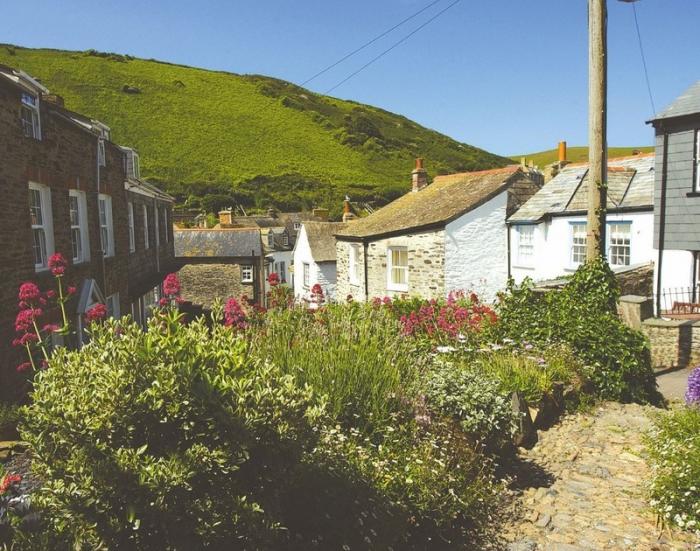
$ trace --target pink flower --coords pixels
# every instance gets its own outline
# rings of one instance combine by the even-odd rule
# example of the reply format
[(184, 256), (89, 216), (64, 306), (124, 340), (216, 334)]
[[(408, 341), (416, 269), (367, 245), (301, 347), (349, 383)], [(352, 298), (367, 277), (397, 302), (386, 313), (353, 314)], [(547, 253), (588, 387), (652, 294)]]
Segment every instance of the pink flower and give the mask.
[(164, 294), (169, 295), (179, 295), (181, 291), (181, 285), (178, 277), (176, 273), (169, 273), (165, 278), (163, 284), (163, 290)]
[(17, 314), (15, 322), (15, 331), (19, 333), (28, 331), (32, 328), (34, 323), (43, 313), (41, 309), (37, 308), (29, 308), (22, 310)]
[(67, 289), (67, 293), (68, 295), (72, 295), (76, 293), (76, 287), (74, 286), (68, 286)]
[(48, 290), (45, 294), (48, 299), (52, 299), (56, 296), (56, 292), (53, 290)]
[(315, 295), (318, 295), (323, 296), (323, 290), (320, 284), (318, 283), (317, 283), (312, 286), (311, 293)]
[(270, 273), (267, 279), (268, 283), (273, 287), (279, 285), (280, 281), (279, 275), (277, 273), (273, 272), (271, 273)]
[(22, 476), (14, 474), (7, 474), (4, 478), (0, 484), (0, 495), (5, 494), (12, 486), (20, 483), (22, 479)]
[(225, 326), (240, 330), (245, 330), (248, 326), (246, 313), (240, 303), (234, 298), (230, 298), (226, 303), (224, 309)]
[(165, 297), (162, 297), (161, 299), (160, 297), (159, 304), (162, 308), (163, 307), (167, 306), (169, 304), (169, 300)]
[(43, 326), (42, 331), (51, 332), (55, 332), (61, 329), (59, 325), (50, 323)]
[(61, 253), (55, 253), (49, 258), (48, 262), (48, 266), (52, 274), (57, 277), (64, 276), (67, 265), (67, 261)]
[(104, 304), (98, 303), (84, 313), (85, 322), (89, 324), (93, 322), (97, 322), (102, 320), (106, 317), (107, 313), (107, 309)]
[(16, 367), (16, 371), (20, 373), (28, 370), (31, 369), (31, 363), (29, 362), (25, 362), (20, 364)]
[(25, 302), (37, 300), (40, 296), (40, 291), (37, 285), (31, 282), (26, 282), (21, 284), (19, 290), (18, 297), (20, 301)]

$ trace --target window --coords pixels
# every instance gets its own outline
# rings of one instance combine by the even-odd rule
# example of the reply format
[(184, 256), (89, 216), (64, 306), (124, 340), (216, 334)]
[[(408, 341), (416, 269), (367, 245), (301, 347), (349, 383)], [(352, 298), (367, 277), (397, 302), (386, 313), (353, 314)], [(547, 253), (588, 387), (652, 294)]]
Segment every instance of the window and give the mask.
[(287, 233), (283, 233), (282, 236), (282, 242), (284, 246), (289, 246), (289, 237)]
[(694, 161), (693, 167), (694, 181), (694, 189), (696, 192), (700, 192), (700, 130), (696, 130), (695, 133)]
[(106, 166), (106, 160), (105, 145), (104, 140), (101, 136), (98, 140), (98, 160), (99, 166), (103, 166), (102, 167)]
[(241, 283), (253, 283), (253, 265), (241, 265)]
[(159, 247), (160, 243), (159, 229), (159, 210), (156, 206), (155, 209), (154, 217), (155, 227), (155, 243), (156, 247)]
[(133, 172), (134, 178), (139, 179), (140, 179), (140, 160), (139, 155), (135, 152), (132, 153)]
[(609, 257), (611, 265), (618, 266), (625, 266), (630, 265), (631, 241), (631, 223), (613, 223), (608, 226), (609, 242)]
[(301, 229), (301, 222), (294, 222), (294, 226), (293, 224), (294, 230), (296, 230), (297, 231)]
[(53, 253), (53, 231), (51, 213), (51, 199), (50, 190), (44, 186), (30, 182), (29, 187), (29, 211), (33, 237), (33, 246), (35, 265), (35, 270), (41, 270), (47, 268), (48, 257)]
[(516, 226), (517, 232), (517, 263), (524, 266), (531, 266), (533, 262), (534, 250), (534, 237), (535, 225), (522, 225)]
[(119, 294), (115, 292), (115, 294), (108, 296), (106, 300), (107, 314), (109, 318), (120, 318)]
[(307, 263), (303, 263), (303, 286), (308, 289), (310, 286), (310, 265)]
[(150, 245), (149, 242), (149, 238), (148, 215), (148, 208), (146, 205), (142, 205), (143, 226), (144, 248), (148, 249)]
[(23, 93), (21, 99), (21, 119), (24, 135), (27, 137), (39, 140), (41, 139), (40, 130), (40, 114), (38, 100), (36, 96), (27, 93)]
[(111, 197), (107, 195), (101, 194), (98, 197), (99, 212), (100, 234), (102, 251), (105, 257), (110, 257), (114, 255), (114, 240), (112, 218), (112, 212)]
[(86, 198), (85, 193), (77, 190), (69, 190), (69, 208), (71, 235), (72, 253), (73, 263), (80, 263), (89, 260), (89, 240), (87, 228), (86, 207)]
[(361, 279), (359, 256), (359, 245), (351, 245), (350, 248), (349, 271), (349, 275), (350, 283), (356, 285), (360, 283)]
[(286, 263), (282, 260), (279, 265), (279, 274), (278, 274), (282, 283), (286, 283)]
[(408, 252), (406, 247), (390, 247), (388, 250), (388, 263), (387, 261), (388, 280), (387, 285), (389, 290), (400, 291), (408, 291)]
[(270, 232), (269, 230), (267, 238), (269, 248), (274, 246), (274, 234), (271, 230)]
[(168, 212), (167, 207), (163, 209), (163, 220), (164, 234), (165, 242), (168, 243), (169, 241), (169, 235), (168, 216)]
[(571, 259), (572, 265), (579, 265), (585, 262), (586, 258), (587, 232), (587, 227), (585, 223), (571, 223), (572, 234)]
[(129, 241), (129, 250), (132, 254), (136, 249), (135, 242), (135, 233), (134, 216), (133, 203), (129, 202), (128, 205), (128, 219)]

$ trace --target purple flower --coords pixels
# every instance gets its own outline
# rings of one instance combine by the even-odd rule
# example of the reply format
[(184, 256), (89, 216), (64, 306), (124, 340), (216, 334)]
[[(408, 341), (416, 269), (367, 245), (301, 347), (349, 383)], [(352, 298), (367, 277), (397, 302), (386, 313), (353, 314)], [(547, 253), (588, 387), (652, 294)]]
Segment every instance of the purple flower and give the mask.
[(689, 405), (700, 405), (700, 366), (697, 366), (690, 374), (688, 380), (688, 385), (687, 390), (685, 395), (686, 403)]

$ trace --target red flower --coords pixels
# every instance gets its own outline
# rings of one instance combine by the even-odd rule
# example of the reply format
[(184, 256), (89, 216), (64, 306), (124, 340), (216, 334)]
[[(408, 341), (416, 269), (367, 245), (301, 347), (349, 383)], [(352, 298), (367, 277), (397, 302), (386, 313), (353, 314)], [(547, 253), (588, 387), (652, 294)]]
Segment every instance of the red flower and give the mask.
[(23, 302), (32, 301), (37, 300), (40, 296), (40, 291), (37, 285), (31, 282), (25, 282), (20, 285), (18, 296), (19, 300)]
[(50, 324), (47, 324), (42, 327), (42, 331), (53, 332), (57, 332), (60, 328), (60, 326), (56, 324)]
[(317, 283), (312, 286), (311, 293), (315, 295), (319, 295), (319, 296), (323, 297), (323, 290), (320, 284), (318, 283)]
[(224, 309), (225, 326), (240, 330), (245, 330), (248, 326), (246, 314), (240, 303), (234, 298), (230, 298), (226, 303)]
[(107, 309), (104, 304), (98, 303), (91, 308), (85, 312), (84, 316), (86, 323), (90, 323), (100, 321), (106, 317), (107, 313)]
[(168, 306), (169, 302), (168, 298), (164, 297), (163, 297), (159, 299), (159, 305), (162, 307)]
[(181, 291), (181, 285), (178, 277), (176, 273), (169, 273), (165, 278), (163, 284), (163, 290), (164, 294), (169, 295), (179, 295)]
[(25, 362), (20, 364), (16, 367), (16, 371), (19, 373), (24, 372), (30, 369), (31, 369), (31, 363), (29, 362)]
[(271, 273), (270, 273), (267, 279), (268, 283), (273, 287), (279, 285), (280, 281), (279, 275), (277, 273), (273, 272)]
[(55, 291), (53, 290), (48, 290), (45, 294), (48, 299), (53, 299), (56, 295)]
[(67, 290), (68, 295), (72, 295), (76, 293), (76, 287), (74, 286), (69, 286), (68, 285)]
[(49, 258), (48, 262), (48, 266), (52, 274), (57, 277), (60, 277), (64, 275), (67, 266), (67, 262), (61, 253), (55, 253)]
[(34, 323), (43, 313), (41, 309), (37, 308), (29, 308), (22, 310), (17, 314), (15, 322), (15, 331), (19, 333), (28, 331), (32, 328)]
[(4, 478), (0, 484), (0, 495), (4, 494), (10, 487), (21, 482), (22, 478), (20, 475), (8, 474)]

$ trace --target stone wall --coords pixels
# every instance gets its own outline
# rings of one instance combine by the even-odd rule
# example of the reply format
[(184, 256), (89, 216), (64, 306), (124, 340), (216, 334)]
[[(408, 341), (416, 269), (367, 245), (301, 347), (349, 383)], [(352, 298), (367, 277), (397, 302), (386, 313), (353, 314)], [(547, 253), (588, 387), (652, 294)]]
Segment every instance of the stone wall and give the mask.
[(192, 264), (183, 266), (178, 273), (181, 283), (182, 290), (181, 294), (183, 299), (194, 304), (210, 308), (217, 298), (223, 302), (232, 297), (238, 298), (244, 295), (250, 298), (254, 296), (254, 283), (242, 283), (240, 265), (229, 263), (209, 263), (207, 264)]
[[(367, 266), (369, 298), (388, 296), (392, 297), (405, 295), (429, 298), (440, 298), (445, 296), (445, 230), (436, 230), (429, 232), (403, 235), (370, 242), (367, 246)], [(339, 241), (337, 245), (337, 295), (341, 301), (349, 294), (356, 300), (365, 300), (364, 263), (364, 252), (363, 245), (359, 243), (360, 252), (359, 261), (361, 265), (359, 285), (349, 284), (349, 263), (351, 242)], [(395, 246), (406, 246), (408, 254), (408, 291), (395, 291), (387, 289), (387, 256), (389, 248)]]
[(667, 320), (656, 318), (651, 318), (642, 322), (642, 330), (649, 340), (651, 345), (652, 364), (656, 368), (689, 367), (700, 365), (700, 321), (682, 320)]

